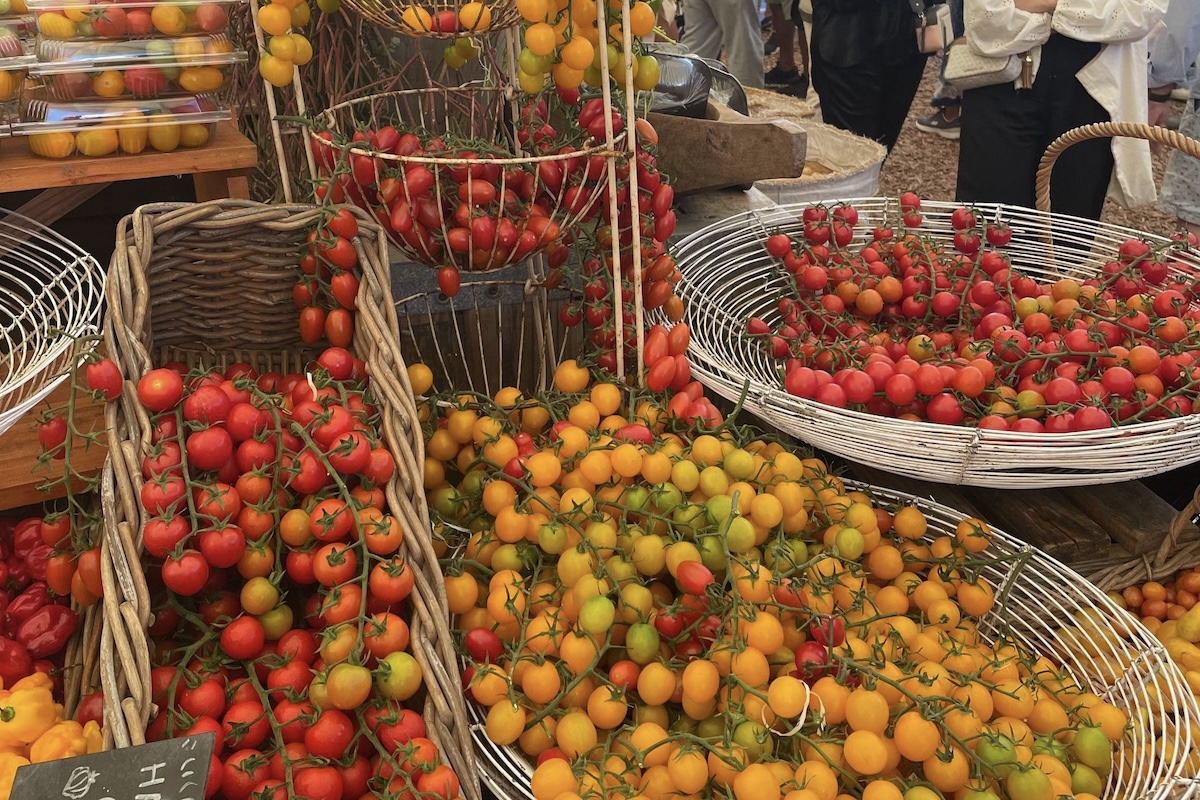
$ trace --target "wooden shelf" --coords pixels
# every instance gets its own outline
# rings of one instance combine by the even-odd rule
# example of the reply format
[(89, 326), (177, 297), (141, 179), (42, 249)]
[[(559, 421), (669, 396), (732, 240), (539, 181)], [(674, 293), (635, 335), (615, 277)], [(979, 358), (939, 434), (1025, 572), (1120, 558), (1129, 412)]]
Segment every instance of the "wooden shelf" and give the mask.
[(232, 122), (218, 123), (213, 141), (205, 147), (162, 153), (145, 152), (138, 155), (116, 155), (100, 158), (72, 157), (61, 161), (34, 156), (29, 150), (27, 137), (15, 136), (0, 144), (0, 193), (64, 187), (187, 174), (221, 173), (230, 177), (247, 174), (256, 166), (258, 156), (255, 144), (241, 134)]
[[(42, 403), (8, 430), (0, 435), (0, 452), (4, 453), (0, 461), (0, 511), (36, 504), (50, 498), (63, 496), (65, 487), (59, 485), (49, 495), (38, 492), (38, 486), (55, 474), (49, 470), (35, 470), (41, 449), (37, 436), (36, 420), (38, 411), (46, 407), (46, 403)], [(76, 427), (83, 431), (103, 429), (104, 404), (93, 401), (85, 392), (77, 397), (75, 416)], [(77, 471), (89, 477), (99, 473), (107, 452), (105, 446), (93, 445), (84, 450), (80, 444), (81, 449), (73, 451), (72, 458)], [(64, 407), (68, 399), (69, 383), (63, 383), (48, 399), (49, 406), (56, 409)], [(54, 462), (55, 469), (61, 468), (61, 462)]]

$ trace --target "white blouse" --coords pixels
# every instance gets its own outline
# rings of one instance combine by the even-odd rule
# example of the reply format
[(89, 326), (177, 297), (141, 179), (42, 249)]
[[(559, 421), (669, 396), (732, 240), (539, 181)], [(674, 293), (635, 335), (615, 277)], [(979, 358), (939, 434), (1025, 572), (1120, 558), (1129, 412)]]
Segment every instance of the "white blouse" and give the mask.
[[(1108, 112), (1113, 122), (1145, 122), (1147, 118), (1147, 68), (1150, 36), (1159, 30), (1169, 0), (1059, 0), (1053, 13), (1034, 14), (1016, 8), (1012, 0), (964, 0), (965, 35), (971, 48), (982, 55), (1000, 57), (1032, 52), (1034, 76), (1040, 63), (1040, 48), (1054, 32), (1081, 41), (1104, 43), (1100, 54), (1076, 74), (1084, 88)], [(1153, 203), (1156, 197), (1148, 143), (1139, 139), (1113, 138), (1115, 164), (1109, 197), (1129, 207)]]

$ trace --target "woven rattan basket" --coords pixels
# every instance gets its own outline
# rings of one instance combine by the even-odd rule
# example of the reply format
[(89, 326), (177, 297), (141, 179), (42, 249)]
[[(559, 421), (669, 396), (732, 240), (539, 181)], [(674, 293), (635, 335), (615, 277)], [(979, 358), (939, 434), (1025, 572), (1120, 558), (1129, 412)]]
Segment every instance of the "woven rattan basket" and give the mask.
[[(294, 265), (307, 235), (322, 219), (322, 208), (297, 205), (266, 205), (227, 199), (200, 204), (160, 204), (141, 207), (120, 223), (108, 287), (109, 315), (104, 328), (108, 351), (132, 380), (154, 365), (173, 360), (215, 367), (246, 361), (258, 370), (287, 370), (305, 364), (314, 351), (300, 343), (290, 291), (295, 279)], [(379, 228), (358, 212), (361, 234), (355, 241), (362, 273), (354, 347), (366, 364), (383, 413), (383, 433), (398, 470), (385, 489), (389, 506), (410, 532), (400, 551), (414, 569), (416, 584), (412, 593), (411, 650), (424, 670), (426, 691), (424, 717), (431, 734), (457, 772), (468, 799), (479, 797), (460, 683), (455, 670), (443, 581), (429, 536), (430, 524), (422, 483), (423, 441), (405, 365), (398, 349), (398, 324), (390, 293), (386, 243)], [(127, 380), (122, 401), (109, 405), (106, 418), (111, 455), (103, 486), (105, 508), (104, 609), (106, 624), (102, 643), (107, 735), (117, 747), (140, 743), (152, 711), (145, 629), (151, 613), (145, 577), (139, 564), (143, 520), (139, 504), (142, 453), (150, 438), (149, 420), (137, 400), (134, 381)]]
[(1200, 514), (1200, 485), (1189, 502), (1175, 517), (1161, 545), (1154, 553), (1126, 563), (1107, 567), (1088, 576), (1090, 580), (1102, 589), (1119, 591), (1124, 588), (1141, 582), (1169, 579), (1178, 571), (1192, 568), (1200, 563), (1200, 540), (1180, 542), (1184, 532), (1190, 528), (1192, 520)]

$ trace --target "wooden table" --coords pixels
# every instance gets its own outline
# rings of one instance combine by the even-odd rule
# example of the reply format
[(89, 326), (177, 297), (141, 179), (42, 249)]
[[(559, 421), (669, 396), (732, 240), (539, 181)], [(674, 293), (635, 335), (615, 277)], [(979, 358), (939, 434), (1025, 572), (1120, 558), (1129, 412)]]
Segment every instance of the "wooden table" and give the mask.
[[(38, 491), (38, 485), (57, 474), (49, 470), (34, 470), (42, 450), (37, 437), (37, 413), (46, 407), (46, 401), (54, 409), (64, 408), (68, 398), (69, 384), (64, 383), (42, 403), (0, 436), (0, 502), (0, 511), (36, 504), (50, 498), (63, 496), (66, 487), (59, 485), (48, 495)], [(94, 402), (85, 392), (77, 397), (75, 416), (76, 427), (83, 431), (103, 428), (103, 404)], [(99, 474), (107, 451), (103, 446), (94, 445), (88, 448), (73, 450), (72, 459), (77, 472), (89, 476)], [(53, 470), (60, 469), (62, 462), (54, 462)]]
[(42, 189), (42, 193), (15, 211), (46, 224), (56, 221), (114, 182), (187, 174), (192, 176), (198, 202), (225, 197), (249, 199), (248, 175), (257, 164), (258, 154), (255, 144), (241, 134), (233, 122), (218, 123), (213, 141), (205, 147), (190, 149), (181, 148), (169, 153), (144, 152), (138, 155), (116, 155), (100, 158), (72, 157), (61, 161), (37, 157), (29, 151), (27, 137), (13, 137), (0, 144), (0, 193)]

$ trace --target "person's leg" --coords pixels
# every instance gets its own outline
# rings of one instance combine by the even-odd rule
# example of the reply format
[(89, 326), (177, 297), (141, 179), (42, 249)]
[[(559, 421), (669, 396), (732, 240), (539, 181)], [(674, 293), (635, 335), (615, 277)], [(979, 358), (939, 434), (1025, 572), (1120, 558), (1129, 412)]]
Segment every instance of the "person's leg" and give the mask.
[(971, 203), (995, 202), (1030, 207), (1034, 205), (1036, 168), (1043, 151), (1044, 129), (1043, 114), (1034, 91), (1017, 91), (1011, 83), (964, 91), (956, 196), (958, 202)]
[(880, 120), (878, 140), (890, 150), (894, 147), (905, 122), (923, 75), (927, 60), (923, 54), (914, 53), (908, 60), (900, 64), (884, 65), (882, 77), (884, 84), (884, 90), (878, 99)]
[[(1085, 140), (1065, 150), (1057, 160), (1051, 180), (1051, 211), (1058, 213), (1099, 220), (1114, 167), (1111, 138)], [(1087, 52), (1074, 58), (1065, 57), (1060, 64), (1054, 54), (1044, 60), (1039, 72), (1048, 66), (1053, 69), (1054, 83), (1049, 94), (1050, 123), (1043, 143), (1043, 151), (1056, 138), (1070, 130), (1089, 124), (1110, 121), (1110, 115), (1085, 89), (1075, 75), (1088, 56)]]
[[(688, 0), (684, 12), (684, 29), (682, 43), (689, 51), (705, 58), (718, 59), (721, 51), (722, 33), (720, 25), (709, 0)], [(710, 0), (719, 4), (725, 0)]]
[(869, 63), (850, 67), (833, 66), (826, 61), (817, 42), (818, 38), (815, 32), (811, 49), (812, 85), (820, 97), (821, 117), (824, 122), (844, 130), (876, 140), (881, 136), (876, 96), (883, 91), (883, 73), (874, 65)]
[(787, 14), (782, 0), (778, 2), (768, 2), (768, 7), (771, 15), (774, 34), (778, 45), (778, 53), (777, 68), (786, 74), (795, 71), (795, 27)]
[(757, 3), (753, 0), (709, 0), (718, 24), (725, 52), (725, 62), (731, 73), (746, 87), (764, 88), (763, 51)]
[[(1162, 211), (1172, 214), (1193, 233), (1200, 235), (1200, 160), (1188, 156), (1177, 150), (1173, 150), (1169, 157), (1159, 198), (1159, 206)], [(1192, 138), (1200, 138), (1200, 115), (1194, 107), (1195, 101), (1189, 101), (1188, 108), (1181, 119), (1179, 133)]]

